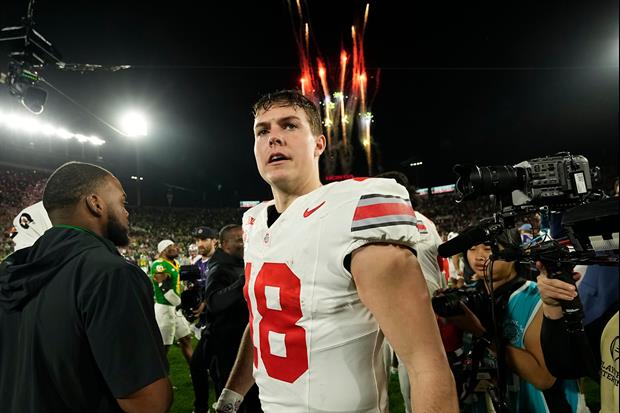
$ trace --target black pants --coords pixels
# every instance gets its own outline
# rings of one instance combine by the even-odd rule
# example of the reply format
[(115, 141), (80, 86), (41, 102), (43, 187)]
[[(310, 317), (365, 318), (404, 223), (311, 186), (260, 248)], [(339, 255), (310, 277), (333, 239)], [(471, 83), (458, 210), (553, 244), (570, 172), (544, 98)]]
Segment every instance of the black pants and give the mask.
[[(212, 355), (209, 367), (209, 371), (214, 384), (216, 396), (218, 398), (225, 386), (234, 365), (236, 359), (238, 346), (228, 346), (214, 345), (212, 349)], [(238, 411), (240, 413), (262, 413), (258, 393), (258, 387), (254, 384), (244, 397), (244, 400)]]
[(191, 377), (195, 394), (194, 409), (194, 413), (207, 413), (209, 410), (208, 400), (209, 394), (209, 365), (211, 362), (209, 351), (209, 336), (205, 329), (194, 351), (190, 364)]

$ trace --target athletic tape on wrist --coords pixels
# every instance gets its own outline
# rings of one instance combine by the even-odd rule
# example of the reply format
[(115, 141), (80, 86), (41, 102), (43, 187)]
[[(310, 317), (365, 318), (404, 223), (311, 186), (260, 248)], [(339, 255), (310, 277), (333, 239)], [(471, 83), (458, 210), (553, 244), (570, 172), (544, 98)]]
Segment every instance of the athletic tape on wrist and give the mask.
[(230, 413), (236, 413), (240, 406), (243, 400), (243, 396), (240, 394), (229, 389), (224, 388), (218, 400), (214, 405), (215, 412)]

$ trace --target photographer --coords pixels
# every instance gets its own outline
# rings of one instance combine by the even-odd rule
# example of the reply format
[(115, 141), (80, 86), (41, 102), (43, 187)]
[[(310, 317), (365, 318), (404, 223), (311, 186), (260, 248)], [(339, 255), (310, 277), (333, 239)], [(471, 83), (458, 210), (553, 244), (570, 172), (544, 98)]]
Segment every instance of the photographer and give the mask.
[[(507, 395), (507, 403), (509, 411), (518, 412), (576, 412), (578, 397), (577, 383), (573, 380), (559, 380), (552, 376), (545, 365), (540, 342), (540, 331), (542, 319), (540, 296), (536, 284), (521, 277), (520, 264), (514, 261), (490, 260), (492, 249), (490, 244), (481, 244), (470, 247), (466, 252), (465, 269), (474, 272), (473, 279), (488, 293), (493, 292), (493, 311), (485, 311), (485, 304), (478, 303), (470, 308), (460, 303), (465, 315), (449, 316), (447, 320), (478, 337), (485, 337), (492, 343), (498, 343), (499, 349), (492, 345), (488, 347), (486, 356), (480, 358), (487, 368), (499, 366), (498, 383), (503, 386), (499, 390)], [(505, 259), (509, 260), (509, 251), (520, 246), (520, 238), (517, 231), (509, 229), (496, 238), (500, 254), (504, 254)], [(486, 402), (483, 397), (473, 397), (464, 411), (485, 411)]]
[[(547, 270), (541, 263), (537, 263), (540, 273), (537, 279), (543, 305), (544, 318), (542, 323), (541, 338), (541, 343), (545, 361), (553, 373), (559, 377), (576, 378), (586, 376), (597, 378), (600, 366), (601, 413), (607, 413), (616, 412), (620, 401), (618, 382), (619, 362), (618, 358), (619, 350), (618, 305), (615, 303), (615, 312), (612, 317), (605, 317), (606, 325), (597, 337), (584, 331), (569, 332), (564, 321), (564, 314), (558, 300), (573, 301), (578, 294), (576, 287), (569, 283), (556, 279), (548, 278)], [(596, 348), (600, 348), (600, 360), (595, 359)], [(618, 278), (617, 271), (613, 276)]]

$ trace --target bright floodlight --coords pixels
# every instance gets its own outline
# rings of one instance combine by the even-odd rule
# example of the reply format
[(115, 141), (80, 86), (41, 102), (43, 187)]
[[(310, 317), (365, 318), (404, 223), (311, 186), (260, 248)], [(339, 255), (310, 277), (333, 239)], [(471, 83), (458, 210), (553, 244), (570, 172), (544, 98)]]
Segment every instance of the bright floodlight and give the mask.
[(141, 114), (137, 112), (129, 112), (125, 114), (121, 120), (121, 129), (123, 133), (127, 136), (132, 137), (141, 137), (147, 135), (147, 123), (145, 117)]
[(61, 127), (57, 127), (42, 121), (34, 116), (28, 115), (21, 115), (5, 112), (0, 107), (0, 127), (5, 127), (9, 129), (27, 134), (32, 136), (41, 135), (49, 137), (59, 138), (64, 140), (75, 139), (81, 143), (89, 143), (95, 146), (103, 145), (105, 141), (95, 136), (87, 136), (82, 134), (71, 132)]

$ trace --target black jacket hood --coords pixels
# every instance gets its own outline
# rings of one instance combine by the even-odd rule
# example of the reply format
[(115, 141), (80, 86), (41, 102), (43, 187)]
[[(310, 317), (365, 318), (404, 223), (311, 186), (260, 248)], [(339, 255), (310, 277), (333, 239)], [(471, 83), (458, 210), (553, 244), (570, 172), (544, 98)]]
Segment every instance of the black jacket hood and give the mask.
[(33, 297), (37, 295), (42, 288), (48, 282), (61, 270), (63, 266), (84, 251), (97, 248), (105, 248), (118, 255), (117, 250), (111, 242), (100, 237), (89, 231), (74, 227), (54, 227), (45, 232), (35, 243), (32, 247), (19, 250), (7, 257), (0, 265), (0, 308), (9, 311), (16, 310), (22, 307)]

